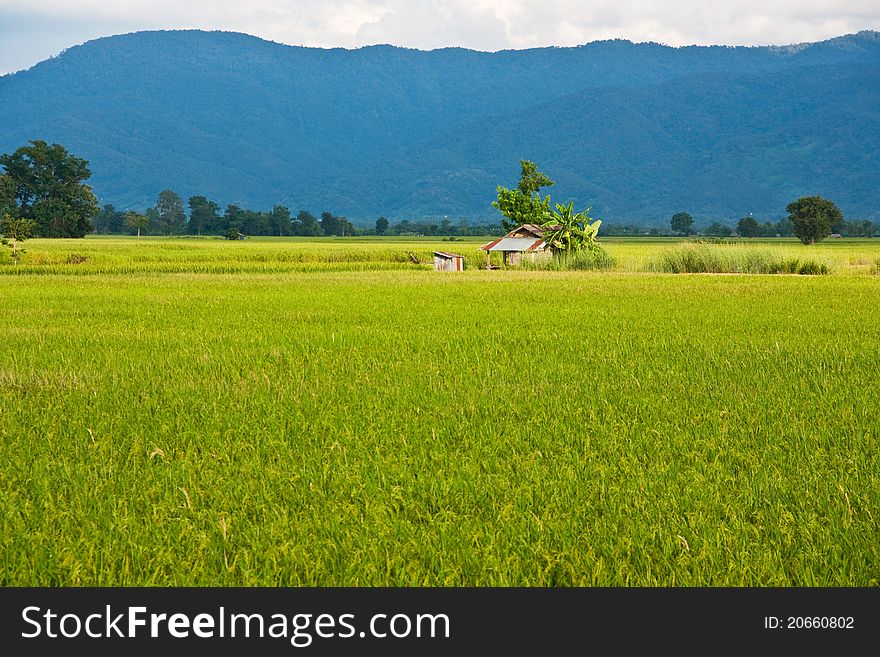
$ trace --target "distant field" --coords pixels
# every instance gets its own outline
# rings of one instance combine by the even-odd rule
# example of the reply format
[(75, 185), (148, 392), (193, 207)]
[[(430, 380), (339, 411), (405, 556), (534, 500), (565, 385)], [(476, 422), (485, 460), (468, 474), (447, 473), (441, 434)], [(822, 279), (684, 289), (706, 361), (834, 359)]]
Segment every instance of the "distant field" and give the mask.
[[(408, 251), (425, 260), (435, 248), (463, 252), (476, 266), (481, 240), (462, 242), (350, 240), (101, 240), (31, 241), (24, 265), (0, 264), (0, 585), (879, 585), (880, 561), (880, 276), (871, 273), (880, 253), (880, 240), (829, 240), (809, 252), (832, 265), (832, 276), (675, 275), (646, 272), (648, 265), (671, 241), (605, 240), (618, 265), (610, 272), (469, 271), (442, 275), (408, 262)], [(770, 246), (804, 253), (799, 243), (774, 241)], [(86, 262), (66, 264), (72, 253)]]
[[(32, 240), (27, 243), (28, 252), (18, 267), (3, 267), (10, 262), (7, 254), (0, 254), (0, 275), (40, 273), (83, 274), (164, 273), (276, 273), (285, 272), (417, 269), (410, 257), (412, 253), (422, 264), (422, 268), (429, 268), (433, 250), (457, 252), (465, 256), (467, 268), (480, 268), (486, 264), (486, 254), (478, 248), (492, 238), (464, 238), (446, 242), (439, 238), (251, 238), (238, 242), (215, 238), (140, 238), (92, 236), (84, 240)], [(833, 274), (871, 274), (880, 271), (880, 239), (834, 239), (809, 248), (792, 239), (756, 239), (740, 241), (721, 247), (736, 250), (760, 250), (790, 258), (811, 258), (826, 264)], [(671, 238), (604, 238), (602, 244), (615, 260), (615, 272), (642, 272), (651, 270), (654, 263), (664, 252), (672, 250), (685, 241)], [(494, 262), (501, 262), (496, 253)]]

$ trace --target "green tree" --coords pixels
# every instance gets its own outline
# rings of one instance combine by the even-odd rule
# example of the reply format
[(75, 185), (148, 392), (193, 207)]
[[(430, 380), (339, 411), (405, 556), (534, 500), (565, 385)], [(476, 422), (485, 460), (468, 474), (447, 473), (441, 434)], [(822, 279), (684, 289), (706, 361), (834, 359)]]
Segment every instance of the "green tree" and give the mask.
[(324, 233), (316, 217), (308, 211), (304, 210), (300, 210), (296, 218), (293, 222), (293, 229), (294, 235), (301, 236), (322, 236)]
[(324, 211), (321, 216), (320, 226), (326, 236), (351, 236), (354, 232), (354, 226), (344, 217), (339, 217), (334, 215), (330, 212)]
[(16, 187), (12, 177), (4, 174), (0, 174), (0, 217), (10, 216), (15, 217), (19, 215), (19, 210), (16, 199)]
[(239, 219), (237, 226), (242, 233), (248, 235), (260, 235), (271, 234), (271, 229), (269, 225), (269, 215), (266, 213), (242, 209), (239, 215)]
[(83, 182), (91, 176), (87, 161), (70, 155), (59, 143), (50, 145), (40, 139), (17, 149), (14, 153), (0, 156), (0, 161), (12, 183), (19, 216), (36, 221), (36, 234), (46, 237), (66, 237), (81, 238), (94, 229), (89, 221), (98, 214), (97, 201), (90, 187)]
[(94, 221), (96, 231), (101, 234), (120, 233), (125, 232), (125, 218), (124, 213), (120, 212), (111, 204), (105, 204), (96, 217)]
[(144, 213), (148, 220), (147, 226), (146, 228), (151, 232), (158, 229), (160, 225), (160, 217), (158, 209), (154, 207), (151, 207), (146, 209), (145, 213)]
[(817, 196), (803, 197), (789, 204), (786, 208), (793, 226), (793, 233), (805, 244), (814, 244), (831, 234), (832, 228), (836, 223), (843, 221), (843, 215), (837, 206), (830, 200)]
[(243, 217), (243, 209), (234, 204), (229, 204), (225, 209), (221, 228), (224, 235), (225, 235), (234, 228), (238, 230), (241, 225)]
[(590, 207), (583, 212), (577, 213), (573, 212), (573, 201), (567, 205), (556, 204), (556, 210), (549, 213), (542, 225), (544, 232), (544, 240), (555, 254), (563, 254), (567, 257), (577, 252), (587, 249), (594, 250), (598, 248), (596, 237), (601, 223), (599, 219), (590, 224), (591, 219), (588, 215)]
[(7, 246), (11, 249), (11, 257), (16, 265), (18, 264), (21, 256), (25, 251), (20, 245), (23, 242), (32, 237), (35, 226), (35, 222), (31, 219), (16, 217), (6, 214), (0, 221), (0, 244)]
[(776, 231), (780, 236), (785, 237), (789, 237), (793, 236), (793, 225), (789, 218), (784, 218), (777, 222), (776, 227)]
[(159, 213), (159, 225), (165, 235), (183, 232), (186, 224), (186, 217), (182, 201), (178, 194), (171, 190), (166, 189), (161, 192), (158, 197), (156, 207)]
[(388, 229), (389, 225), (388, 220), (383, 216), (376, 219), (375, 230), (377, 235), (382, 235), (386, 233)]
[(290, 210), (286, 207), (282, 205), (275, 205), (269, 215), (269, 219), (270, 229), (273, 235), (277, 234), (279, 236), (289, 235), (291, 230), (291, 219)]
[(139, 239), (141, 235), (141, 230), (145, 228), (150, 224), (150, 220), (147, 215), (138, 213), (134, 211), (127, 211), (124, 216), (126, 224), (137, 231), (137, 238)]
[(518, 190), (528, 196), (539, 193), (542, 188), (554, 185), (554, 182), (537, 169), (535, 162), (525, 160), (521, 160), (521, 176), (518, 185)]
[(491, 204), (503, 214), (502, 224), (506, 232), (526, 223), (542, 224), (550, 212), (550, 195), (542, 199), (539, 193), (541, 188), (551, 186), (555, 184), (546, 175), (538, 171), (535, 163), (527, 160), (521, 160), (521, 176), (517, 188), (512, 190), (502, 186), (496, 188), (498, 199)]
[(188, 223), (188, 229), (190, 233), (200, 235), (203, 233), (214, 233), (219, 232), (219, 226), (221, 222), (221, 218), (219, 212), (220, 209), (217, 203), (208, 199), (204, 196), (194, 196), (189, 199), (188, 203), (190, 210), (190, 215)]
[(758, 223), (751, 215), (740, 219), (737, 225), (737, 233), (740, 237), (753, 238), (758, 236), (760, 228)]
[(834, 222), (830, 232), (840, 234), (842, 235), (846, 233), (847, 229), (847, 222), (841, 214)]
[(714, 221), (704, 232), (705, 235), (719, 237), (730, 237), (733, 231), (731, 227)]
[(683, 235), (688, 236), (691, 231), (691, 227), (694, 221), (690, 214), (684, 212), (680, 212), (673, 215), (670, 222), (672, 230)]

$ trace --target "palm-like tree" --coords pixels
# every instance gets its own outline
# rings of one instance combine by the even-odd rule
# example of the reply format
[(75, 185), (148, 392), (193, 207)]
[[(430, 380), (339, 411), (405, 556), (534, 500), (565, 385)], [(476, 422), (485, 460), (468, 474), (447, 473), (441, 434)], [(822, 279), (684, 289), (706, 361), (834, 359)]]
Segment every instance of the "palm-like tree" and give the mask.
[(588, 215), (590, 208), (575, 214), (572, 201), (568, 205), (556, 204), (556, 210), (548, 212), (545, 222), (540, 225), (545, 231), (544, 240), (555, 254), (565, 253), (566, 256), (587, 249), (592, 250), (598, 247), (595, 240), (602, 221), (598, 220), (593, 221)]

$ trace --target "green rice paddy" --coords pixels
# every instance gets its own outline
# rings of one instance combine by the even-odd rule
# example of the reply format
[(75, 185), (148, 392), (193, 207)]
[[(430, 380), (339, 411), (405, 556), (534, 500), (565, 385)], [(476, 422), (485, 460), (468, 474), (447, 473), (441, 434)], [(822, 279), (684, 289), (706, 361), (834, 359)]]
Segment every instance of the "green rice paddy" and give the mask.
[[(827, 276), (672, 274), (652, 272), (670, 241), (607, 240), (614, 269), (582, 272), (485, 271), (478, 242), (401, 241), (88, 239), (77, 241), (31, 241), (21, 265), (0, 264), (0, 585), (16, 585), (628, 585), (877, 585), (880, 580), (880, 303), (880, 240), (831, 240), (811, 249), (783, 240), (759, 246), (826, 263)], [(435, 249), (463, 252), (470, 268), (462, 274), (435, 274), (426, 263)]]

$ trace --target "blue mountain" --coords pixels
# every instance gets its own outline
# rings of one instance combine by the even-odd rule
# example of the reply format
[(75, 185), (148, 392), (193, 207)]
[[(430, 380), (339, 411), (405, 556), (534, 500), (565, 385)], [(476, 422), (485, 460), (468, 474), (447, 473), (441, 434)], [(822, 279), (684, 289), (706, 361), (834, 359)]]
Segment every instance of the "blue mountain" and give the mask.
[(358, 221), (436, 217), (483, 219), (492, 216), (496, 184), (515, 185), (521, 159), (533, 159), (557, 184), (548, 190), (555, 198), (593, 207), (593, 215), (615, 221), (658, 222), (683, 209), (701, 220), (735, 219), (750, 212), (759, 217), (779, 218), (788, 202), (804, 194), (820, 194), (836, 201), (848, 217), (879, 218), (880, 202), (880, 32), (863, 32), (816, 43), (777, 47), (674, 47), (616, 40), (578, 46), (487, 53), (455, 48), (423, 51), (386, 46), (329, 50), (286, 46), (231, 32), (159, 31), (107, 37), (76, 46), (25, 71), (0, 77), (0, 152), (10, 152), (33, 138), (59, 143), (91, 163), (93, 188), (102, 203), (140, 209), (152, 204), (163, 188), (261, 210), (280, 202), (294, 209), (330, 210)]

